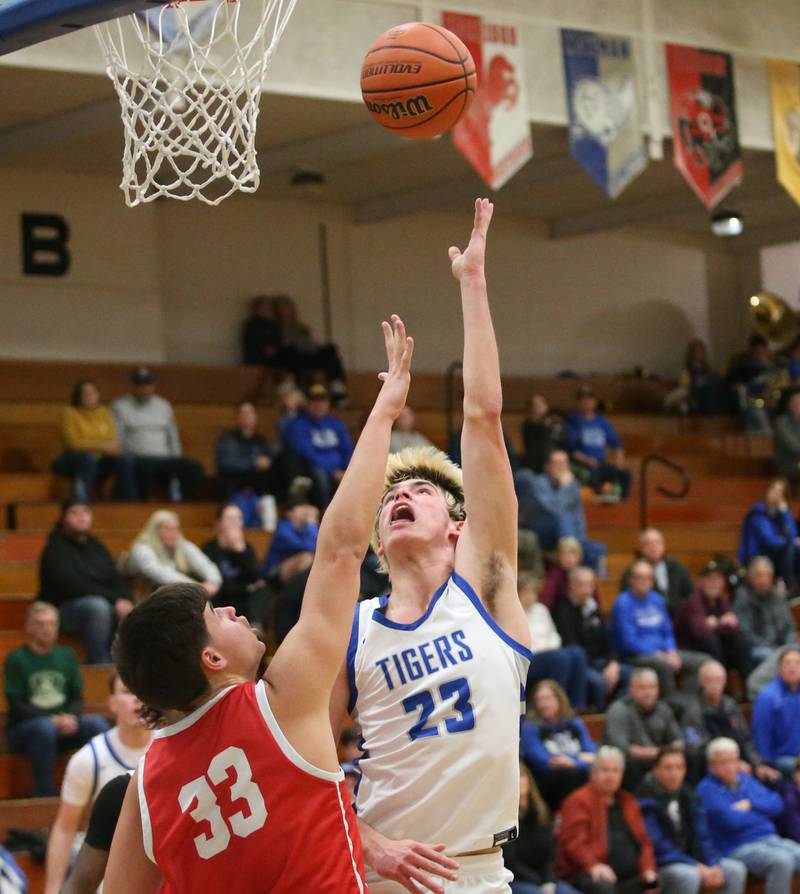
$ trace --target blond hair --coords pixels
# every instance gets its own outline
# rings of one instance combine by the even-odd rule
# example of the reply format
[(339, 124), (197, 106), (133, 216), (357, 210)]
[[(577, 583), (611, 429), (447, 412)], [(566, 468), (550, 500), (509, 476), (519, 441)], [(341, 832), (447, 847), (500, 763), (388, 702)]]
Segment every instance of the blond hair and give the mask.
[(190, 564), (183, 547), (184, 538), (180, 534), (172, 554), (168, 553), (158, 533), (160, 526), (166, 522), (173, 522), (179, 525), (179, 518), (175, 512), (168, 510), (157, 510), (150, 517), (133, 542), (143, 544), (152, 549), (161, 563), (166, 564), (173, 562), (176, 570), (186, 575), (190, 574)]
[[(421, 447), (410, 447), (389, 456), (385, 473), (384, 490), (376, 517), (371, 544), (376, 553), (379, 540), (379, 523), (383, 499), (390, 489), (403, 481), (424, 480), (429, 482), (439, 489), (443, 496), (451, 519), (462, 522), (466, 517), (464, 499), (462, 470), (445, 453), (432, 446)], [(388, 565), (384, 557), (378, 557), (381, 570), (388, 573)]]

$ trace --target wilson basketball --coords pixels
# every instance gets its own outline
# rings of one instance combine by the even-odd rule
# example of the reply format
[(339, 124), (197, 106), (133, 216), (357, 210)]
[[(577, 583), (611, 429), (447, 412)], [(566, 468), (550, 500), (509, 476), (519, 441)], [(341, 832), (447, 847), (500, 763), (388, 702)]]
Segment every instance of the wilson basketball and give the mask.
[(442, 27), (431, 23), (413, 22), (394, 27), (382, 35), (367, 52), (361, 71), (361, 88), (364, 101), (373, 118), (383, 127), (405, 137), (423, 140), (437, 136), (454, 126), (470, 107), (477, 87), (477, 76), (474, 62), (466, 46), (456, 35)]

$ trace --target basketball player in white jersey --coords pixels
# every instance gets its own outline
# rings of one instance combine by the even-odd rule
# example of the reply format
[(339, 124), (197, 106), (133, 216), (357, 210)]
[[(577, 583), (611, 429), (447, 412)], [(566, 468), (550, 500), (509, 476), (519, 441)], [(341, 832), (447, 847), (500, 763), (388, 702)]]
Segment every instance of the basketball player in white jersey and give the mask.
[(529, 659), (529, 630), (516, 590), (517, 504), (501, 426), (502, 397), (499, 364), (484, 274), (485, 241), (494, 206), (482, 198), (475, 203), (474, 225), (468, 249), (449, 248), (453, 274), (460, 284), (464, 325), (462, 472), (434, 448), (409, 449), (389, 458), (385, 495), (376, 522), (375, 549), (391, 575), (391, 596), (361, 602), (357, 609), (347, 659), (332, 699), (332, 721), (336, 730), (348, 708), (361, 728), (365, 751), (356, 801), (371, 894), (419, 891), (497, 894), (510, 891), (511, 874), (504, 869), (500, 844), (516, 836), (519, 779), (518, 760), (520, 714)]

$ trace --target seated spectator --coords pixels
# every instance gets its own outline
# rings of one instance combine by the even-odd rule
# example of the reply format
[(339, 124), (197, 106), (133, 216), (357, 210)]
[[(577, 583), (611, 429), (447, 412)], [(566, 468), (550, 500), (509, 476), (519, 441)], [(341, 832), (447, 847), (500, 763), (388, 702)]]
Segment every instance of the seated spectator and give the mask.
[(625, 757), (618, 748), (603, 746), (597, 752), (588, 783), (572, 793), (563, 804), (557, 842), (557, 875), (587, 894), (637, 894), (655, 886), (657, 880), (654, 853), (636, 797), (620, 788), (625, 767)]
[(792, 390), (788, 398), (785, 412), (777, 417), (774, 422), (774, 456), (777, 474), (793, 483), (800, 480), (800, 390)]
[(571, 460), (580, 470), (578, 474), (598, 493), (623, 499), (628, 496), (633, 475), (626, 466), (622, 444), (614, 429), (605, 417), (597, 413), (597, 400), (591, 387), (585, 386), (579, 390), (577, 397), (578, 404), (577, 411), (567, 417), (565, 429)]
[(222, 582), (213, 599), (213, 604), (220, 606), (233, 606), (237, 615), (242, 615), (255, 624), (263, 627), (269, 599), (268, 587), (260, 571), (258, 559), (252, 546), (245, 541), (242, 512), (237, 506), (229, 504), (220, 508), (215, 527), (215, 537), (205, 543), (201, 549), (220, 571)]
[(582, 720), (575, 716), (565, 691), (554, 680), (543, 680), (536, 685), (529, 698), (530, 708), (521, 731), (521, 753), (524, 761), (537, 778), (542, 796), (553, 811), (557, 810), (568, 794), (588, 781), (588, 772), (593, 762), (597, 748)]
[(608, 710), (602, 740), (604, 744), (615, 746), (625, 754), (626, 764), (625, 776), (627, 788), (633, 789), (654, 764), (660, 749), (669, 746), (683, 747), (684, 742), (682, 733), (671, 707), (664, 701), (659, 700), (658, 676), (651, 668), (641, 668), (632, 673), (627, 696), (614, 702)]
[(733, 389), (744, 429), (752, 433), (770, 433), (770, 428), (768, 415), (762, 398), (770, 377), (777, 369), (766, 338), (756, 333), (749, 337), (747, 350), (733, 357), (729, 365), (725, 378), (726, 383)]
[(778, 577), (782, 579), (790, 592), (794, 589), (800, 557), (796, 524), (788, 505), (788, 483), (783, 479), (775, 479), (768, 485), (764, 500), (755, 503), (746, 516), (742, 525), (738, 557), (741, 564), (746, 565), (759, 556), (765, 556), (770, 559)]
[(141, 702), (127, 689), (114, 671), (109, 680), (109, 709), (115, 723), (113, 728), (96, 736), (71, 757), (66, 769), (61, 790), (59, 809), (48, 840), (45, 873), (45, 894), (58, 894), (69, 869), (76, 835), (85, 809), (107, 783), (122, 773), (132, 773), (149, 746), (152, 734), (140, 717)]
[(305, 394), (291, 382), (278, 388), (276, 405), (279, 414), (276, 423), (278, 436), (282, 445), (286, 447), (286, 433), (289, 426), (306, 403)]
[(761, 690), (753, 706), (752, 725), (754, 742), (764, 761), (787, 777), (791, 777), (795, 770), (797, 758), (800, 753), (800, 646), (785, 649), (780, 657), (777, 676)]
[(783, 802), (783, 810), (776, 823), (779, 834), (784, 837), (800, 842), (800, 758), (798, 758), (791, 780), (786, 780), (780, 788), (780, 792)]
[(613, 607), (611, 617), (611, 630), (616, 650), (621, 660), (633, 665), (653, 668), (658, 675), (660, 691), (664, 697), (669, 697), (675, 690), (675, 674), (682, 669), (693, 676), (707, 657), (701, 653), (677, 649), (673, 628), (663, 597), (653, 589), (654, 577), (652, 566), (645, 560), (637, 560), (630, 568), (630, 587), (618, 595)]
[(284, 447), (303, 463), (304, 470), (313, 480), (315, 498), (321, 507), (325, 508), (342, 477), (353, 453), (353, 442), (347, 427), (343, 421), (330, 413), (330, 399), (327, 389), (321, 385), (314, 385), (309, 389), (307, 406), (299, 410), (296, 417), (286, 426)]
[[(568, 598), (569, 588), (569, 575), (574, 568), (582, 566), (583, 550), (579, 541), (573, 537), (565, 537), (559, 539), (556, 550), (556, 564), (550, 565), (547, 569), (539, 598), (552, 612), (560, 601)], [(599, 592), (595, 592), (595, 597), (599, 599)]]
[(686, 781), (686, 758), (681, 748), (668, 747), (661, 750), (652, 769), (642, 781), (636, 792), (643, 814), (646, 828), (654, 849), (661, 891), (679, 894), (698, 894), (701, 889), (719, 889), (727, 894), (742, 894), (747, 878), (747, 868), (739, 861), (721, 857), (709, 835), (705, 810), (696, 793)]
[(72, 649), (58, 644), (59, 623), (57, 610), (49, 603), (37, 601), (28, 610), (25, 630), (28, 642), (10, 652), (4, 664), (4, 684), (8, 708), (7, 725), (7, 741), (10, 752), (26, 754), (31, 758), (34, 780), (34, 796), (48, 797), (56, 795), (53, 773), (58, 752), (78, 748), (109, 727), (106, 718), (83, 713), (83, 683), (76, 657)]
[(531, 635), (531, 648), (533, 655), (529, 667), (527, 683), (530, 688), (535, 682), (547, 679), (555, 680), (564, 689), (573, 705), (581, 709), (587, 707), (587, 655), (580, 646), (562, 647), (561, 639), (548, 609), (538, 601), (539, 582), (528, 575), (518, 575), (518, 593), (527, 618)]
[(181, 444), (172, 406), (168, 401), (156, 394), (155, 375), (148, 367), (139, 367), (130, 374), (131, 392), (115, 400), (111, 405), (122, 450), (135, 456), (138, 490), (142, 499), (151, 496), (154, 482), (169, 487), (171, 499), (194, 498), (203, 477), (203, 469), (200, 463), (182, 456)]
[(390, 453), (397, 453), (406, 448), (419, 447), (428, 447), (433, 446), (429, 439), (415, 428), (415, 414), (410, 406), (405, 406), (398, 416), (393, 426), (390, 443)]
[[(654, 581), (653, 589), (664, 598), (671, 618), (675, 618), (686, 600), (694, 590), (691, 574), (682, 563), (666, 554), (664, 537), (660, 531), (650, 527), (639, 534), (639, 543), (637, 558), (647, 561), (653, 567)], [(625, 589), (629, 588), (631, 565), (624, 573), (621, 586)]]
[(706, 810), (711, 841), (721, 855), (742, 862), (752, 874), (765, 880), (768, 894), (790, 894), (793, 876), (800, 870), (800, 844), (778, 836), (775, 821), (784, 807), (779, 794), (763, 786), (752, 776), (739, 770), (740, 756), (738, 746), (732, 739), (719, 738), (711, 741), (706, 750), (709, 771), (697, 787), (698, 794)]
[(743, 682), (753, 667), (747, 647), (740, 630), (739, 619), (732, 610), (727, 588), (727, 580), (722, 566), (718, 562), (712, 561), (705, 565), (700, 575), (697, 588), (684, 603), (677, 616), (675, 628), (677, 642), (683, 648), (706, 653), (721, 662), (727, 667), (737, 669)]
[(249, 401), (241, 401), (236, 408), (236, 427), (220, 434), (215, 446), (216, 469), (226, 496), (245, 490), (252, 492), (257, 497), (272, 493), (278, 502), (285, 502), (292, 482), (311, 487), (311, 479), (299, 478), (301, 470), (299, 462), (287, 451), (282, 451), (279, 443), (274, 440), (269, 440), (258, 432), (258, 417), (254, 404)]
[(677, 387), (665, 397), (665, 409), (676, 408), (681, 414), (705, 415), (717, 415), (726, 412), (727, 407), (726, 392), (722, 379), (713, 369), (709, 361), (707, 344), (702, 340), (696, 338), (689, 342), (686, 350), (684, 366), (679, 375)]
[(91, 501), (96, 483), (110, 476), (116, 477), (112, 496), (125, 500), (137, 500), (138, 496), (135, 471), (135, 459), (133, 455), (122, 451), (111, 411), (105, 406), (100, 404), (100, 394), (94, 382), (86, 380), (76, 383), (71, 396), (70, 405), (62, 409), (61, 430), (64, 452), (53, 460), (51, 468), (53, 473), (73, 479), (73, 495), (82, 500)]
[(526, 572), (540, 582), (544, 576), (544, 558), (536, 533), (527, 529), (518, 529), (517, 535), (518, 549), (518, 561), (517, 565), (519, 572)]
[(61, 890), (61, 894), (95, 894), (103, 880), (112, 842), (130, 780), (132, 774), (124, 773), (111, 780), (99, 791), (91, 811), (85, 838), (66, 881)]
[(795, 622), (783, 593), (775, 585), (775, 577), (772, 563), (767, 557), (757, 556), (749, 563), (746, 580), (737, 588), (733, 602), (733, 610), (739, 620), (741, 632), (753, 663), (759, 663), (769, 658), (775, 649), (797, 642), (797, 634)]
[(578, 566), (569, 573), (568, 597), (558, 601), (553, 612), (553, 618), (564, 646), (580, 646), (586, 653), (589, 665), (587, 672), (589, 689), (588, 702), (599, 710), (604, 708), (610, 695), (626, 691), (633, 668), (620, 663), (613, 648), (608, 629), (601, 614), (596, 596), (596, 580), (593, 570)]
[(264, 294), (253, 298), (250, 303), (250, 313), (242, 325), (241, 336), (242, 357), (244, 365), (263, 365), (275, 368), (284, 367), (284, 359), (281, 353), (281, 329), (274, 317), (272, 299)]
[(336, 345), (332, 343), (319, 344), (313, 338), (310, 328), (299, 319), (297, 308), (293, 300), (287, 295), (274, 295), (272, 299), (272, 314), (280, 332), (280, 352), (282, 363), (298, 380), (306, 375), (323, 375), (332, 397), (338, 400), (346, 398), (347, 394), (345, 371)]
[(215, 564), (195, 545), (182, 536), (177, 514), (167, 510), (158, 510), (152, 514), (134, 541), (128, 557), (127, 571), (132, 575), (141, 577), (154, 589), (165, 584), (181, 582), (197, 582), (201, 584), (211, 600), (218, 593), (222, 580), (221, 573)]
[(115, 620), (125, 617), (133, 607), (130, 591), (118, 572), (114, 559), (102, 542), (90, 533), (93, 519), (91, 508), (83, 501), (71, 498), (62, 504), (61, 517), (50, 534), (39, 561), (40, 599), (58, 607), (61, 628), (68, 633), (80, 636), (86, 649), (88, 664), (111, 663), (110, 644)]
[(518, 834), (515, 839), (504, 844), (502, 849), (506, 868), (513, 873), (514, 879), (511, 883), (511, 894), (542, 894), (546, 891), (556, 894), (575, 894), (575, 889), (565, 882), (557, 880), (555, 874), (555, 839), (548, 809), (542, 800), (533, 777), (524, 764), (520, 764), (520, 788)]
[(535, 531), (544, 549), (552, 550), (562, 537), (575, 537), (580, 543), (583, 551), (584, 563), (603, 574), (605, 573), (605, 558), (607, 550), (604, 544), (588, 539), (586, 522), (582, 504), (580, 485), (570, 469), (567, 453), (562, 450), (555, 450), (548, 456), (544, 474), (532, 476), (532, 499), (526, 507), (524, 500), (520, 510), (522, 525)]
[(703, 748), (713, 739), (722, 737), (733, 739), (739, 747), (742, 758), (740, 770), (746, 773), (754, 772), (760, 780), (772, 783), (780, 779), (780, 774), (765, 763), (754, 744), (752, 735), (740, 707), (735, 700), (724, 692), (727, 678), (726, 670), (718, 661), (708, 660), (700, 669), (698, 676), (699, 692), (687, 707), (681, 718), (681, 723), (686, 741)]
[(263, 568), (263, 574), (280, 589), (275, 612), (275, 634), (278, 643), (282, 642), (288, 632), (299, 619), (305, 587), (314, 556), (319, 528), (319, 509), (304, 500), (290, 501), (284, 511), (271, 540)]
[(546, 400), (541, 394), (535, 394), (530, 398), (527, 415), (520, 429), (524, 446), (523, 464), (537, 474), (543, 474), (549, 454), (555, 449), (559, 449), (565, 447), (565, 437), (561, 418), (551, 412)]

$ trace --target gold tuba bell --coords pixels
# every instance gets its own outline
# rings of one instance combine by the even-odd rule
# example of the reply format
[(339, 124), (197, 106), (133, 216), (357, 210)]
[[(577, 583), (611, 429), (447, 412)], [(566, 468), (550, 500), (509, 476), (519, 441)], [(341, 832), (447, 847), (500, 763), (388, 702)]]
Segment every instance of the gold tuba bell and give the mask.
[[(774, 353), (789, 350), (800, 338), (800, 314), (788, 305), (784, 298), (765, 290), (752, 295), (749, 300), (749, 311), (753, 329), (767, 340)], [(782, 394), (791, 384), (786, 366), (780, 366), (768, 377), (763, 396), (755, 401), (761, 405), (765, 405), (772, 410), (776, 410), (780, 404)]]

